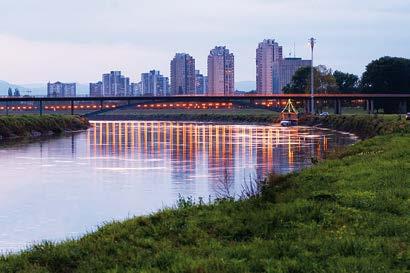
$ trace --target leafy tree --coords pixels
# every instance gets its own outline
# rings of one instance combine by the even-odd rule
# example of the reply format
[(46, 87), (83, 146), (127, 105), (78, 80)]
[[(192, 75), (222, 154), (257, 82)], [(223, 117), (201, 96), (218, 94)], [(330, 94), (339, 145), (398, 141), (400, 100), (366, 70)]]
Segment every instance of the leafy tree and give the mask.
[(11, 97), (13, 96), (13, 92), (11, 88), (9, 86), (8, 91), (8, 96)]
[(410, 93), (410, 59), (401, 58), (395, 57), (384, 57), (373, 61), (366, 66), (366, 69), (362, 76), (361, 85), (363, 92), (372, 93)]
[[(362, 76), (361, 83), (361, 88), (363, 92), (368, 93), (410, 93), (410, 59), (386, 56), (373, 61), (366, 66), (366, 69)], [(399, 102), (391, 100), (376, 100), (375, 105), (376, 109), (383, 108), (385, 113), (390, 113), (397, 112)]]
[(338, 90), (343, 93), (349, 93), (358, 92), (359, 88), (359, 77), (356, 75), (348, 73), (346, 73), (336, 70), (333, 74), (334, 77), (336, 81), (337, 87), (338, 85)]
[[(297, 70), (293, 76), (292, 79), (291, 83), (287, 84), (283, 89), (284, 94), (285, 93), (295, 93), (299, 94), (303, 93), (307, 93), (307, 92), (309, 88), (309, 82), (310, 68), (308, 67), (302, 67)], [(316, 73), (316, 68), (314, 71), (315, 75)]]
[[(334, 93), (338, 91), (338, 86), (337, 86), (335, 77), (333, 75), (332, 70), (323, 65), (318, 65), (320, 66), (314, 67), (314, 87), (315, 93)], [(292, 78), (292, 82), (283, 88), (284, 93), (310, 93), (311, 79), (311, 67), (302, 67), (296, 71)]]

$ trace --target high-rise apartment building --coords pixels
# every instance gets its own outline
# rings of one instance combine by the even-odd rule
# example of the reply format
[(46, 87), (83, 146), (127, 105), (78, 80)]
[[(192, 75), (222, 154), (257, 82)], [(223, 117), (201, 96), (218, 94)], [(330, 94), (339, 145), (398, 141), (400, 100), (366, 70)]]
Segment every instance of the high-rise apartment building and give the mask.
[(201, 74), (199, 70), (196, 70), (195, 72), (196, 76), (195, 93), (195, 94), (200, 95), (202, 95), (207, 94), (208, 78), (208, 77)]
[(195, 94), (195, 59), (188, 54), (184, 53), (177, 53), (171, 61), (170, 65), (171, 75), (171, 95), (180, 95)]
[(143, 95), (142, 90), (142, 82), (137, 82), (139, 83), (131, 83), (131, 92), (133, 96), (141, 96)]
[(140, 86), (141, 90), (140, 91), (141, 95), (161, 96), (165, 96), (169, 95), (169, 79), (160, 74), (160, 71), (152, 70), (150, 72), (141, 74), (141, 81)]
[(290, 83), (294, 74), (299, 68), (312, 65), (310, 60), (303, 60), (300, 58), (283, 58), (283, 49), (274, 39), (266, 39), (257, 46), (256, 53), (256, 73), (257, 93), (263, 95), (274, 94), (278, 94), (282, 93), (283, 87)]
[(280, 61), (283, 57), (282, 47), (276, 42), (272, 39), (265, 39), (263, 42), (259, 43), (258, 47), (256, 50), (256, 86), (258, 94), (272, 94), (274, 90), (273, 89), (274, 63)]
[(234, 55), (224, 46), (218, 46), (210, 51), (208, 58), (208, 94), (213, 95), (232, 95), (234, 92)]
[(100, 81), (96, 83), (90, 83), (89, 86), (89, 95), (92, 97), (99, 97), (103, 96), (103, 85), (101, 81)]
[(47, 86), (47, 96), (50, 97), (75, 97), (76, 95), (76, 83), (68, 83), (56, 82), (54, 83), (48, 83)]
[(111, 71), (110, 73), (104, 74), (103, 73), (102, 80), (103, 95), (106, 96), (125, 96), (130, 95), (130, 82), (129, 78), (122, 75), (121, 76), (121, 71)]

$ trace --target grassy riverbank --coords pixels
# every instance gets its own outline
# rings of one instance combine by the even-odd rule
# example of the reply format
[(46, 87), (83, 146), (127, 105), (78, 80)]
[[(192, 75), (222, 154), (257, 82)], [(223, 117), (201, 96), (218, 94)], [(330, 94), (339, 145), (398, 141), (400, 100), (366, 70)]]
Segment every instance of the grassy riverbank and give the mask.
[(410, 253), (410, 135), (405, 132), (374, 137), (351, 146), (308, 169), (282, 177), (270, 176), (260, 195), (243, 201), (224, 200), (210, 205), (194, 204), (190, 201), (180, 201), (178, 209), (167, 209), (147, 217), (139, 217), (120, 223), (108, 224), (97, 231), (80, 239), (57, 244), (43, 243), (19, 254), (0, 258), (0, 272), (111, 272), (336, 272), (408, 272)]
[(199, 121), (222, 122), (271, 123), (276, 121), (280, 113), (264, 109), (197, 109), (193, 110), (175, 109), (165, 109), (161, 110), (155, 109), (138, 110), (132, 109), (119, 109), (116, 110), (91, 116), (90, 119), (95, 120), (164, 120), (187, 121)]
[(327, 117), (311, 116), (307, 116), (300, 119), (300, 125), (316, 126), (333, 129), (341, 131), (350, 132), (355, 134), (362, 138), (369, 138), (378, 135), (382, 135), (396, 133), (410, 133), (410, 129), (409, 122), (405, 120), (404, 116), (394, 115), (372, 115), (374, 116), (366, 115), (349, 115), (345, 116), (341, 115), (332, 115)]
[(41, 116), (37, 115), (23, 115), (21, 116), (0, 116), (0, 139), (4, 139), (28, 137), (33, 137), (59, 134), (68, 131), (75, 131), (87, 129), (90, 126), (87, 120), (78, 116), (60, 115), (45, 115)]

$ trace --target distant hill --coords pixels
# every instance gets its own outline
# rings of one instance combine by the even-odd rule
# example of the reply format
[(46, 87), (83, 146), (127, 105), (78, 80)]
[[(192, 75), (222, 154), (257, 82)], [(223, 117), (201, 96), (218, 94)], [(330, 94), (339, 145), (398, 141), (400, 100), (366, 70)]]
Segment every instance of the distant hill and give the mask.
[(11, 88), (13, 89), (13, 93), (15, 88), (18, 88), (21, 94), (23, 95), (27, 94), (25, 92), (27, 91), (26, 88), (23, 87), (18, 85), (8, 83), (8, 82), (0, 80), (0, 96), (3, 96), (8, 95), (8, 89)]
[(252, 81), (240, 81), (235, 83), (235, 89), (239, 91), (242, 91), (247, 92), (256, 90), (256, 82)]

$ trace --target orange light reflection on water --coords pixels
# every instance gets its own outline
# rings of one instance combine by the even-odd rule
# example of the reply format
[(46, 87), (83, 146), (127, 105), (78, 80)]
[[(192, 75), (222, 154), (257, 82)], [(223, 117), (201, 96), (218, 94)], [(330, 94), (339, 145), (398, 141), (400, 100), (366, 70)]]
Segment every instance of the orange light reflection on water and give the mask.
[[(283, 128), (275, 126), (243, 126), (161, 121), (143, 121), (139, 122), (127, 121), (111, 122), (93, 122), (93, 129), (88, 132), (87, 141), (94, 156), (106, 156), (111, 153), (121, 158), (135, 158), (143, 160), (157, 158), (165, 159), (163, 164), (168, 166), (174, 164), (179, 166), (178, 171), (194, 173), (199, 161), (207, 161), (207, 167), (211, 176), (219, 176), (222, 169), (230, 169), (234, 173), (235, 166), (240, 172), (239, 164), (249, 168), (256, 166), (257, 175), (264, 175), (272, 170), (277, 166), (284, 166), (288, 169), (298, 169), (296, 157), (304, 157), (309, 158), (313, 156), (320, 158), (329, 148), (329, 139), (326, 135), (317, 137), (308, 135), (302, 130), (296, 127), (288, 128)], [(315, 155), (305, 155), (311, 152)], [(92, 139), (93, 143), (89, 143)]]

